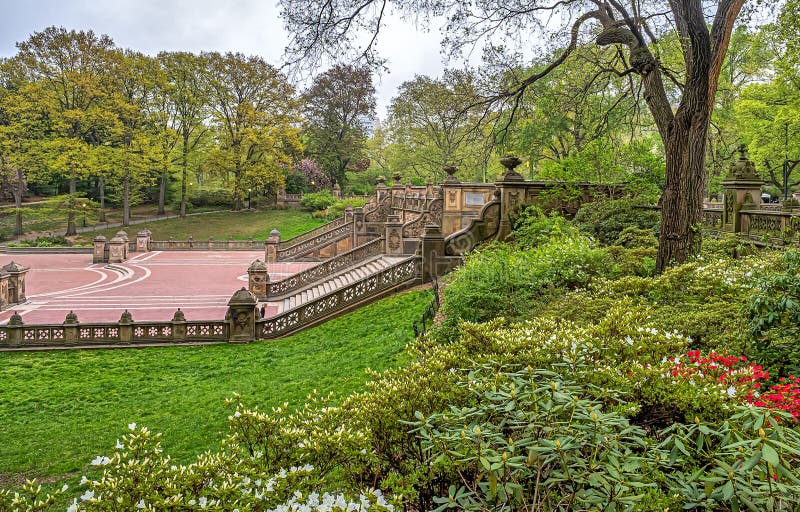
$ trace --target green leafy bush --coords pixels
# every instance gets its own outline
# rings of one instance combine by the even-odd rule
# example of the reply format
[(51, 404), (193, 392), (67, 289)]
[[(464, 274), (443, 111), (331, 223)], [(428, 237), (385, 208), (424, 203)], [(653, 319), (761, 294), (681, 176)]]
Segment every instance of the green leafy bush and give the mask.
[(327, 219), (333, 220), (340, 217), (344, 214), (345, 209), (349, 206), (353, 208), (362, 207), (367, 203), (367, 199), (353, 198), (347, 198), (349, 199), (338, 200), (327, 208)]
[(604, 245), (610, 245), (614, 243), (626, 228), (634, 227), (649, 230), (656, 234), (660, 220), (660, 211), (646, 208), (639, 199), (626, 198), (614, 200), (603, 200), (583, 204), (573, 220), (584, 231), (594, 236)]
[(325, 210), (332, 205), (336, 203), (337, 200), (329, 190), (324, 190), (322, 191), (305, 194), (302, 198), (300, 202), (301, 207), (309, 211), (318, 211)]
[[(211, 207), (221, 207), (230, 208), (233, 203), (233, 196), (232, 191), (225, 189), (204, 189), (191, 191), (187, 196), (187, 206), (196, 208)], [(175, 202), (176, 206), (179, 205), (180, 198), (176, 197)]]

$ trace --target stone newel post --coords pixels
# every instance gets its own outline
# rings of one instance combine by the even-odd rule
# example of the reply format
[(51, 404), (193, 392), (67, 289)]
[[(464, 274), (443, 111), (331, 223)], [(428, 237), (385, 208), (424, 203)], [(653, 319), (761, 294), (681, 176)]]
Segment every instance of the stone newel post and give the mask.
[(728, 175), (722, 182), (724, 189), (723, 222), (723, 230), (737, 232), (742, 231), (742, 216), (738, 213), (743, 209), (758, 209), (761, 203), (761, 187), (764, 182), (757, 174), (753, 162), (748, 159), (746, 146), (740, 145), (739, 150), (740, 156), (738, 161), (731, 163)]
[(21, 316), (15, 311), (6, 324), (9, 336), (7, 343), (11, 346), (20, 346), (23, 340), (24, 324)]
[(148, 230), (142, 230), (137, 233), (136, 244), (136, 248), (137, 252), (148, 252), (150, 244), (150, 238), (151, 232)]
[(266, 263), (258, 259), (257, 259), (248, 267), (248, 285), (249, 291), (255, 295), (259, 300), (266, 300), (267, 296), (267, 284), (269, 281), (268, 267)]
[(13, 261), (1, 268), (8, 274), (8, 289), (7, 296), (9, 304), (20, 304), (26, 302), (26, 283), (25, 285), (26, 274), (29, 270), (29, 268)]
[(119, 338), (121, 343), (130, 343), (133, 338), (133, 319), (131, 314), (126, 308), (120, 318), (118, 322), (119, 328)]
[(280, 246), (281, 237), (280, 233), (277, 229), (273, 229), (264, 244), (265, 246), (265, 262), (270, 263), (278, 261), (278, 250)]
[(108, 243), (109, 248), (108, 263), (122, 263), (125, 259), (125, 251), (124, 246), (128, 243), (118, 236), (114, 236)]
[(123, 261), (128, 260), (129, 244), (129, 238), (126, 232), (121, 230), (116, 233), (116, 236), (120, 238), (124, 241), (123, 250)]
[(234, 343), (243, 343), (255, 340), (256, 328), (256, 311), (258, 300), (254, 294), (243, 287), (234, 293), (228, 303), (229, 308), (226, 314), (226, 319), (229, 323), (229, 342)]
[(389, 215), (386, 223), (385, 224), (386, 232), (385, 230), (384, 253), (392, 255), (403, 254), (404, 250), (403, 244), (402, 229), (403, 225), (398, 215)]
[(65, 344), (70, 345), (76, 345), (79, 340), (78, 334), (79, 330), (79, 322), (76, 314), (71, 310), (66, 316), (63, 323), (64, 329)]
[(107, 262), (106, 253), (107, 244), (107, 240), (105, 236), (101, 235), (96, 235), (93, 240), (93, 263), (103, 263)]
[(181, 342), (185, 340), (186, 336), (186, 319), (184, 314), (179, 307), (174, 314), (172, 321), (172, 328), (173, 338), (175, 342)]
[(431, 281), (439, 276), (438, 268), (440, 258), (444, 257), (445, 253), (445, 238), (438, 225), (426, 225), (424, 234), (421, 237), (422, 256), (423, 260), (422, 267), (422, 277), (424, 282)]
[(8, 273), (1, 268), (0, 269), (0, 312), (4, 309), (10, 304), (9, 299), (8, 291), (9, 279), (10, 277)]

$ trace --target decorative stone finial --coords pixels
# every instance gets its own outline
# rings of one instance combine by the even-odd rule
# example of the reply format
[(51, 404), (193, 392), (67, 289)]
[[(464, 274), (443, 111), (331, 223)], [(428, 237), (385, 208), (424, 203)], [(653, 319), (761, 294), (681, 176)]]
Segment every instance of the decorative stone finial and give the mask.
[(280, 238), (280, 234), (279, 230), (275, 229), (273, 229), (270, 233), (269, 237), (272, 238)]
[(78, 318), (76, 314), (71, 310), (70, 311), (66, 316), (65, 319), (64, 324), (78, 324)]
[(249, 272), (257, 271), (261, 271), (265, 272), (269, 270), (267, 264), (259, 259), (257, 259), (251, 263), (248, 269)]
[(727, 179), (741, 179), (750, 180), (759, 179), (758, 175), (756, 174), (755, 165), (748, 157), (747, 145), (742, 144), (738, 147), (739, 157), (737, 161), (731, 163), (729, 173)]
[(257, 304), (258, 300), (256, 296), (251, 292), (244, 287), (243, 286), (240, 290), (236, 291), (228, 302), (228, 306), (243, 305), (253, 305)]
[(520, 174), (515, 171), (515, 168), (521, 164), (522, 160), (518, 157), (514, 155), (506, 155), (500, 158), (500, 162), (507, 170), (500, 179), (500, 181), (524, 181), (524, 178)]
[(129, 241), (127, 240), (129, 239), (127, 233), (123, 230), (121, 230), (116, 233), (116, 236), (120, 238), (125, 241)]
[(15, 327), (24, 325), (23, 319), (22, 318), (19, 314), (18, 312), (14, 311), (7, 324), (9, 326)]
[(459, 167), (452, 165), (448, 165), (443, 167), (443, 169), (448, 175), (444, 182), (453, 183), (457, 183), (458, 179), (454, 175), (459, 169)]
[(129, 324), (133, 323), (132, 315), (126, 308), (125, 310), (122, 314), (119, 321), (120, 324)]
[(394, 181), (395, 185), (401, 185), (402, 175), (399, 173), (395, 173), (392, 177)]
[(380, 175), (376, 180), (376, 183), (378, 187), (385, 187), (386, 185), (387, 180), (384, 176)]
[(95, 242), (106, 242), (107, 240), (108, 239), (104, 236), (100, 234), (101, 235), (96, 235), (93, 240)]
[(10, 263), (2, 267), (2, 269), (11, 274), (16, 274), (24, 272), (30, 268), (20, 264), (12, 261)]
[(179, 307), (174, 314), (172, 320), (174, 322), (185, 322), (186, 320), (184, 313), (184, 311), (183, 313)]

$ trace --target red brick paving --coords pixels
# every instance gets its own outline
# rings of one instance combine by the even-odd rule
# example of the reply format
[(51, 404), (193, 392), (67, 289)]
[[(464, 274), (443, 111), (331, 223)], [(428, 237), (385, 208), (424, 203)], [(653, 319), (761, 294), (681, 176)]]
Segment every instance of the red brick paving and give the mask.
[[(89, 254), (53, 255), (0, 254), (0, 267), (13, 260), (32, 268), (27, 275), (26, 294), (29, 302), (12, 308), (21, 314), (25, 323), (62, 323), (66, 314), (73, 309), (81, 322), (117, 322), (125, 308), (131, 312), (134, 320), (149, 321), (168, 321), (179, 306), (185, 313), (187, 320), (215, 320), (224, 318), (227, 302), (235, 290), (247, 285), (246, 272), (248, 265), (257, 258), (263, 258), (262, 251), (155, 251), (148, 253), (134, 253), (128, 261), (110, 267), (104, 264), (93, 264)], [(279, 263), (270, 265), (270, 279), (276, 280), (314, 265), (309, 263)], [(0, 324), (5, 324), (12, 313), (4, 310), (0, 315)]]

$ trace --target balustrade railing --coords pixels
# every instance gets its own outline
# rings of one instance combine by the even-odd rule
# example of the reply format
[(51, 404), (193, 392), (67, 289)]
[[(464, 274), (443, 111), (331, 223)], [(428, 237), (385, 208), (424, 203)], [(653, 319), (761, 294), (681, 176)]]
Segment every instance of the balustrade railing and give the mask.
[(257, 322), (256, 331), (256, 337), (260, 339), (269, 339), (281, 337), (314, 324), (326, 318), (340, 313), (366, 300), (374, 299), (388, 291), (418, 279), (421, 269), (420, 257), (412, 256), (393, 265), (342, 288), (273, 317)]
[(319, 226), (294, 237), (285, 240), (281, 240), (280, 244), (280, 248), (283, 249), (293, 246), (331, 230), (337, 227), (344, 225), (348, 223), (344, 215), (334, 220)]
[(341, 270), (354, 265), (369, 258), (377, 256), (383, 253), (383, 238), (377, 238), (310, 268), (279, 281), (266, 283), (266, 293), (268, 298), (275, 298), (292, 293), (313, 283), (329, 276)]
[(187, 240), (149, 240), (149, 250), (252, 250), (263, 250), (264, 246), (264, 241), (251, 239), (245, 240), (216, 240), (212, 239), (204, 240), (195, 240), (191, 238)]
[(149, 345), (166, 345), (178, 343), (224, 342), (228, 340), (229, 324), (225, 321), (173, 321), (167, 322), (97, 323), (24, 325), (16, 326), (10, 325), (0, 326), (0, 348), (14, 348), (18, 349), (48, 347), (93, 346), (91, 345), (120, 346), (140, 344)]
[(336, 242), (352, 236), (353, 234), (353, 221), (351, 220), (333, 227), (311, 238), (306, 239), (288, 247), (278, 249), (277, 254), (278, 261), (282, 261), (303, 256)]

